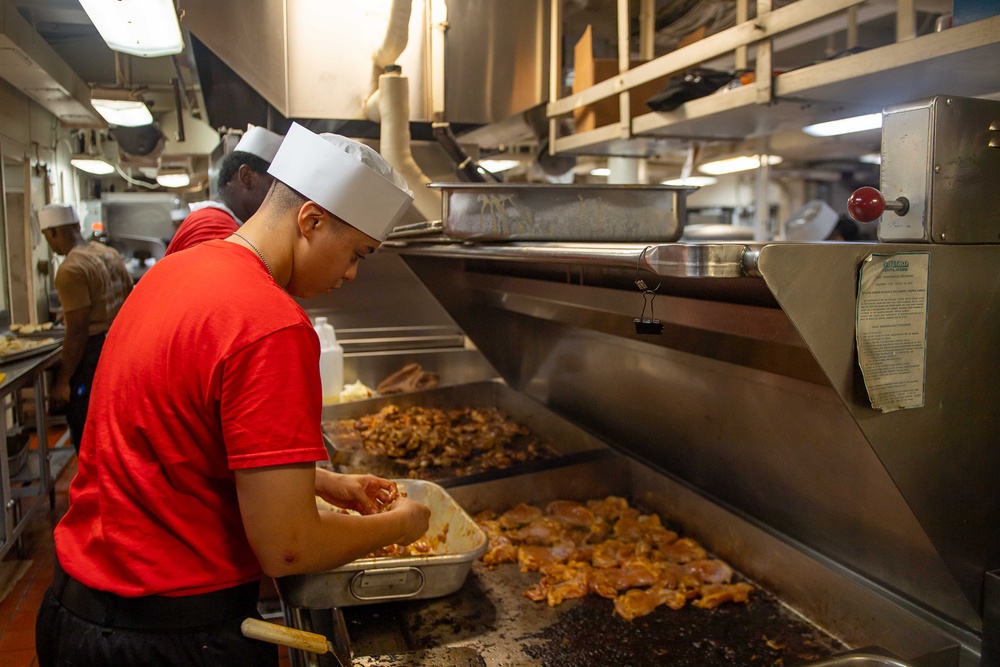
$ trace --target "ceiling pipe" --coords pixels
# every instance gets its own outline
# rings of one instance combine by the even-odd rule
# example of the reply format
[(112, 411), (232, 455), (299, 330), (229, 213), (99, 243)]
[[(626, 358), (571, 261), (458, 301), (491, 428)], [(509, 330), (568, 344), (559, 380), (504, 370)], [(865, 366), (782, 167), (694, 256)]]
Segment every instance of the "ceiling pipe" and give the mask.
[(442, 211), (441, 193), (426, 187), (431, 181), (423, 172), (414, 159), (410, 148), (411, 138), (409, 127), (409, 97), (408, 78), (401, 76), (398, 68), (379, 76), (380, 99), (379, 103), (381, 120), (380, 129), (380, 152), (402, 175), (413, 192), (415, 209), (427, 220), (440, 220)]
[(376, 49), (372, 56), (373, 63), (368, 97), (362, 102), (362, 110), (366, 117), (375, 122), (379, 122), (380, 108), (378, 102), (380, 83), (380, 78), (388, 66), (394, 64), (405, 49), (408, 42), (409, 26), (412, 4), (411, 0), (393, 0), (390, 10), (388, 23), (382, 45)]

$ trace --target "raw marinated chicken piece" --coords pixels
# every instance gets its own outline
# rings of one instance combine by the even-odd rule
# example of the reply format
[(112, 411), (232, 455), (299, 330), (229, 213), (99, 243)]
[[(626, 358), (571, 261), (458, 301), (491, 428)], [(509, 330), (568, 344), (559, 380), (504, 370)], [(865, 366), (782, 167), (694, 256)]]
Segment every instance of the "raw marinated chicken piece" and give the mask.
[(572, 527), (589, 529), (595, 520), (595, 514), (580, 503), (570, 501), (559, 500), (549, 503), (546, 509), (546, 514), (552, 516)]
[(542, 584), (547, 584), (547, 593), (546, 598), (549, 606), (557, 606), (567, 599), (581, 598), (586, 596), (589, 592), (588, 583), (589, 568), (586, 564), (578, 563), (564, 565), (556, 565), (546, 568), (543, 572)]
[(540, 545), (547, 545), (566, 540), (566, 527), (558, 520), (548, 517), (544, 517), (535, 520), (530, 523), (511, 533), (511, 538), (527, 544)]
[(571, 542), (565, 542), (552, 547), (547, 547), (527, 545), (517, 548), (517, 560), (522, 572), (537, 571), (552, 565), (564, 563), (575, 553), (577, 547)]
[(690, 562), (685, 566), (685, 570), (695, 575), (705, 584), (725, 584), (730, 582), (734, 571), (725, 562), (715, 559), (711, 560), (699, 560)]
[(510, 539), (504, 536), (489, 536), (489, 550), (482, 556), (482, 561), (488, 568), (492, 569), (501, 564), (506, 563), (513, 563), (517, 561), (517, 548), (511, 543)]
[(696, 542), (689, 538), (680, 538), (671, 544), (663, 546), (660, 550), (661, 554), (668, 560), (679, 563), (687, 563), (691, 561), (700, 560), (705, 558), (707, 554), (705, 550)]
[(620, 591), (632, 588), (650, 586), (658, 580), (658, 574), (649, 563), (639, 561), (622, 567), (598, 569), (592, 569), (589, 584), (591, 592), (606, 598), (614, 599)]
[(529, 523), (544, 516), (542, 510), (536, 507), (522, 503), (503, 513), (500, 517), (499, 521), (502, 527), (506, 529), (512, 529)]
[(634, 545), (616, 540), (608, 540), (594, 546), (593, 552), (591, 558), (591, 565), (598, 568), (618, 567), (622, 565), (633, 556), (635, 550)]
[(627, 500), (623, 498), (615, 496), (609, 496), (602, 500), (592, 500), (587, 502), (587, 506), (595, 515), (611, 521), (617, 520), (621, 513), (630, 509)]
[(693, 602), (695, 606), (707, 609), (713, 609), (724, 602), (746, 602), (753, 589), (751, 585), (744, 583), (738, 583), (734, 584), (712, 584), (701, 587), (701, 597)]
[(648, 589), (632, 589), (614, 599), (615, 612), (624, 619), (630, 621), (653, 612), (658, 606), (665, 605), (675, 610), (682, 609), (686, 602), (686, 598), (682, 592), (670, 589), (656, 588)]

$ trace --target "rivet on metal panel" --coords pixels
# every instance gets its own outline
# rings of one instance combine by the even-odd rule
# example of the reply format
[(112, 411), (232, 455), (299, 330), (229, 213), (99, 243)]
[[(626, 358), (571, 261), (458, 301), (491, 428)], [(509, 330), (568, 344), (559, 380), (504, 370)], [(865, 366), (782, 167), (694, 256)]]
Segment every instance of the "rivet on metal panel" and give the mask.
[(940, 165), (935, 165), (934, 168), (934, 173), (941, 173), (941, 169)]
[(947, 238), (946, 233), (944, 233), (942, 232), (939, 237), (941, 241), (945, 241)]

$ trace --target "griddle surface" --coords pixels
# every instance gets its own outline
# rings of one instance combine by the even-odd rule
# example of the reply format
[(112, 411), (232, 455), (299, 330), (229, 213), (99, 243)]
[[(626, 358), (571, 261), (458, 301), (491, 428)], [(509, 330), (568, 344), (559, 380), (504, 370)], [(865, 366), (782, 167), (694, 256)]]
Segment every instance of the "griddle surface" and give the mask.
[(594, 596), (568, 601), (555, 608), (529, 600), (521, 594), (539, 575), (521, 573), (516, 565), (505, 565), (491, 571), (477, 561), (463, 587), (456, 593), (441, 599), (343, 609), (356, 655), (366, 655), (367, 638), (395, 632), (410, 651), (445, 646), (467, 646), (482, 655), (485, 666), (606, 667), (678, 666), (787, 665), (810, 661), (847, 650), (845, 646), (791, 612), (768, 593), (758, 588), (748, 604), (725, 604), (714, 610), (690, 607), (677, 611), (662, 607), (650, 615), (628, 622), (614, 614), (612, 601)]

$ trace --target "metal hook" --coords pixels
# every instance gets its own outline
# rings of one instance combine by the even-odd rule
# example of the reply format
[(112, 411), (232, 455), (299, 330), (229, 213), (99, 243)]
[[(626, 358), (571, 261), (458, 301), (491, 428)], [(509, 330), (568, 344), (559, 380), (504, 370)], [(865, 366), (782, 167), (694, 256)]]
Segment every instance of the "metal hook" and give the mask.
[[(636, 278), (634, 282), (639, 289), (645, 291), (649, 290), (647, 283), (639, 276), (640, 268), (640, 264), (647, 250), (653, 246), (646, 246), (639, 255), (636, 262)], [(659, 283), (653, 291), (659, 288)]]

